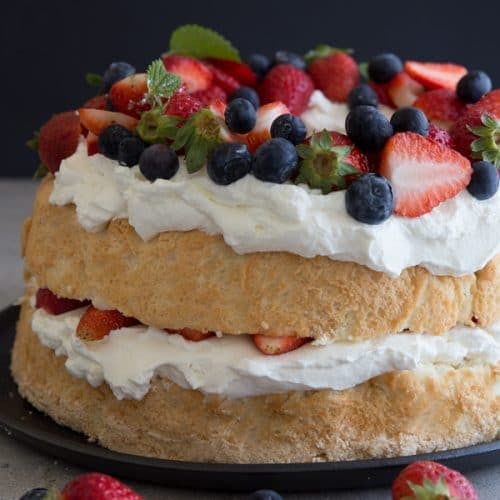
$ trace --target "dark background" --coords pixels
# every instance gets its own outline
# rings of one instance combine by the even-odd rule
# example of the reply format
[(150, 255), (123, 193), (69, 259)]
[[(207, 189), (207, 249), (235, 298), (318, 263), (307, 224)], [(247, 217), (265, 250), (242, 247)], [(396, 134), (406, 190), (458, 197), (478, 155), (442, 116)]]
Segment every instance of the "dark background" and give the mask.
[(170, 31), (182, 23), (197, 23), (211, 27), (223, 34), (237, 46), (243, 56), (253, 52), (273, 53), (277, 49), (284, 48), (302, 53), (320, 43), (356, 48), (356, 58), (361, 61), (383, 51), (394, 51), (404, 58), (412, 59), (461, 62), (470, 69), (483, 69), (489, 73), (496, 87), (500, 82), (499, 50), (500, 46), (500, 1), (463, 2), (441, 1), (426, 2), (406, 1), (309, 1), (293, 2), (248, 0), (243, 2), (177, 0), (157, 2), (139, 1), (50, 1), (30, 2), (18, 0), (3, 4), (0, 21), (2, 65), (1, 89), (3, 117), (1, 121), (1, 135), (3, 139), (1, 176), (31, 176), (39, 162), (36, 155), (25, 148), (24, 143), (53, 113), (77, 107), (93, 94), (93, 90), (85, 85), (84, 75), (88, 72), (102, 73), (112, 60), (127, 60), (141, 72), (150, 61), (167, 49)]

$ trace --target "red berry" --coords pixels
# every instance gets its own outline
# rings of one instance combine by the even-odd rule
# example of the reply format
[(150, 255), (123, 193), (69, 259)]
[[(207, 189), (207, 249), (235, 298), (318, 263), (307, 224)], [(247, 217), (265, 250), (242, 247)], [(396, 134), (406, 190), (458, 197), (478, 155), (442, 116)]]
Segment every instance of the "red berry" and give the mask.
[(467, 72), (466, 68), (460, 65), (449, 63), (437, 63), (427, 62), (407, 61), (404, 66), (405, 71), (414, 79), (429, 89), (447, 88), (454, 91), (458, 82)]
[(445, 130), (436, 125), (431, 123), (429, 126), (428, 134), (428, 138), (446, 147), (452, 147), (452, 142), (450, 134)]
[(193, 92), (205, 90), (211, 85), (214, 78), (213, 72), (207, 65), (200, 61), (190, 57), (175, 55), (168, 55), (162, 58), (167, 71), (177, 74), (181, 79), (182, 83), (186, 85), (188, 92)]
[[(337, 146), (342, 145), (351, 146), (352, 148), (349, 154), (346, 156), (344, 161), (350, 164), (356, 168), (361, 172), (366, 173), (370, 171), (369, 162), (367, 156), (360, 149), (356, 147), (348, 136), (334, 131), (330, 131), (329, 133), (332, 138), (333, 146)], [(348, 186), (357, 176), (348, 176), (347, 181)]]
[(54, 116), (40, 128), (38, 151), (42, 163), (46, 165), (50, 172), (54, 173), (59, 170), (60, 164), (62, 160), (70, 156), (76, 151), (80, 137), (82, 132), (78, 115), (73, 111), (68, 111), (54, 115)]
[(239, 82), (240, 85), (254, 87), (257, 83), (257, 76), (247, 64), (239, 62), (222, 59), (210, 58), (206, 60), (212, 65), (216, 67)]
[(82, 107), (85, 108), (98, 109), (103, 110), (107, 110), (108, 108), (108, 96), (106, 95), (98, 95), (100, 96), (96, 96), (89, 99), (84, 103)]
[(226, 94), (230, 95), (236, 91), (241, 85), (239, 81), (235, 78), (221, 69), (211, 64), (207, 63), (207, 67), (208, 66), (212, 72), (213, 76), (213, 84), (221, 88)]
[(358, 66), (355, 60), (349, 55), (343, 52), (337, 52), (328, 56), (316, 59), (308, 66), (307, 71), (312, 78), (316, 87), (322, 91), (332, 101), (346, 102), (350, 91), (359, 84), (360, 78)]
[(294, 336), (285, 336), (281, 337), (269, 336), (261, 334), (255, 334), (251, 336), (254, 343), (261, 352), (267, 355), (277, 355), (292, 351), (309, 342), (309, 338), (298, 337)]
[(95, 472), (82, 475), (67, 484), (62, 491), (62, 498), (65, 500), (142, 500), (142, 497), (125, 485), (113, 477), (100, 473)]
[(400, 72), (391, 80), (387, 84), (387, 91), (391, 101), (397, 107), (404, 107), (413, 105), (416, 98), (424, 91), (424, 87), (419, 83), (413, 79), (405, 72)]
[(423, 93), (416, 99), (413, 105), (423, 111), (431, 122), (448, 131), (454, 123), (465, 111), (468, 106), (458, 99), (455, 91), (447, 89), (435, 89)]
[(165, 114), (178, 116), (183, 118), (187, 118), (191, 115), (197, 112), (202, 107), (202, 103), (197, 99), (193, 96), (183, 91), (177, 91), (171, 98), (165, 110)]
[(374, 90), (378, 98), (380, 104), (393, 108), (397, 107), (392, 101), (388, 91), (389, 87), (389, 83), (379, 83), (371, 81), (369, 83), (370, 87)]
[(81, 318), (77, 327), (77, 336), (83, 340), (92, 341), (100, 340), (109, 334), (113, 330), (131, 326), (138, 324), (138, 321), (134, 318), (124, 316), (123, 314), (116, 310), (100, 310), (90, 305)]
[(115, 123), (123, 126), (130, 130), (133, 130), (137, 124), (138, 120), (128, 115), (121, 113), (95, 109), (81, 108), (78, 111), (82, 125), (88, 130), (96, 135), (100, 135), (101, 132), (110, 125)]
[(87, 148), (87, 152), (88, 156), (91, 156), (98, 153), (99, 151), (98, 140), (98, 136), (92, 132), (88, 132), (87, 137), (86, 135)]
[(76, 309), (83, 307), (89, 304), (89, 301), (82, 301), (74, 299), (62, 298), (59, 297), (47, 288), (39, 288), (36, 294), (36, 308), (41, 308), (50, 314), (57, 315)]
[(201, 102), (203, 106), (207, 106), (214, 101), (220, 101), (227, 102), (227, 95), (225, 91), (221, 87), (217, 85), (213, 85), (205, 90), (195, 92), (190, 94)]
[(311, 78), (308, 74), (289, 64), (280, 64), (271, 69), (264, 78), (259, 88), (260, 101), (264, 104), (276, 101), (281, 101), (287, 106), (292, 114), (299, 115), (307, 108), (310, 97), (314, 89), (314, 85)]
[(146, 74), (142, 73), (129, 76), (113, 84), (109, 93), (109, 98), (112, 104), (114, 110), (138, 118), (140, 117), (141, 113), (150, 108), (149, 104), (145, 102), (145, 96), (148, 91)]
[(201, 331), (188, 328), (184, 328), (179, 330), (173, 329), (165, 329), (165, 331), (171, 334), (179, 334), (187, 340), (195, 342), (203, 341), (216, 335), (214, 332), (201, 332)]

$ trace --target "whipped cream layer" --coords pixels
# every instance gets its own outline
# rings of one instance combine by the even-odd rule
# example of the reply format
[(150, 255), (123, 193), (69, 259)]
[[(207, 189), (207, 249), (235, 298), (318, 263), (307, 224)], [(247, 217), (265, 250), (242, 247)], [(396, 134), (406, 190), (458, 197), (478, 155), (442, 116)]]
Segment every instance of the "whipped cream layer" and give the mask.
[(391, 371), (425, 369), (436, 366), (458, 367), (494, 364), (500, 361), (500, 323), (486, 330), (459, 326), (440, 337), (423, 334), (391, 334), (381, 339), (358, 342), (336, 342), (325, 345), (307, 344), (295, 351), (277, 356), (266, 356), (258, 351), (248, 336), (231, 336), (215, 337), (198, 343), (185, 340), (182, 336), (143, 326), (131, 327), (113, 331), (101, 341), (85, 342), (76, 337), (76, 329), (84, 308), (56, 316), (50, 315), (41, 309), (35, 310), (32, 321), (32, 328), (44, 345), (67, 357), (65, 366), (73, 376), (87, 380), (94, 388), (106, 381), (117, 398), (142, 399), (149, 389), (152, 378), (156, 375), (167, 378), (184, 388), (235, 398), (294, 391), (325, 389), (342, 390), (351, 388), (371, 378)]

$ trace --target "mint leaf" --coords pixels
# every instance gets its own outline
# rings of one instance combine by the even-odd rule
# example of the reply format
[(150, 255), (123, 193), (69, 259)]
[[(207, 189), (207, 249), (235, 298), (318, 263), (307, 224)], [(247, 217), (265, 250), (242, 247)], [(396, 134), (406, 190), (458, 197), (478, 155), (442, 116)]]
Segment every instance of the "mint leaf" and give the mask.
[(101, 88), (103, 85), (103, 76), (95, 73), (87, 73), (85, 78), (86, 82), (89, 86)]
[(179, 76), (175, 74), (167, 72), (161, 59), (157, 59), (150, 64), (147, 70), (147, 82), (149, 97), (153, 99), (156, 104), (160, 107), (164, 106), (163, 101), (169, 99), (181, 85), (181, 80)]
[(170, 52), (172, 53), (199, 58), (216, 58), (240, 62), (241, 60), (238, 50), (227, 40), (222, 36), (210, 28), (206, 28), (195, 24), (189, 24), (177, 28), (172, 34), (170, 40)]

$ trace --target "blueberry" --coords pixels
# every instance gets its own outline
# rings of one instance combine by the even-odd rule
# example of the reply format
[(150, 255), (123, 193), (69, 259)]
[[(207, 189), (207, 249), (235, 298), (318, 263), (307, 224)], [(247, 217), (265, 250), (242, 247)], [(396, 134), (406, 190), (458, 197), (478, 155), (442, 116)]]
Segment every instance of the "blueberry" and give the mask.
[(131, 167), (137, 164), (141, 155), (145, 147), (144, 143), (139, 137), (135, 136), (130, 136), (122, 140), (119, 145), (117, 158), (120, 165)]
[(255, 109), (258, 109), (260, 105), (260, 100), (258, 95), (256, 91), (250, 87), (243, 86), (238, 89), (231, 95), (230, 100), (231, 101), (237, 98), (242, 98), (247, 100), (252, 103)]
[(136, 71), (134, 67), (128, 63), (124, 62), (113, 62), (105, 72), (103, 76), (103, 89), (104, 93), (107, 93), (113, 84), (135, 73)]
[(293, 52), (282, 50), (280, 50), (275, 53), (274, 60), (274, 65), (283, 64), (289, 64), (294, 66), (301, 70), (305, 70), (306, 65), (304, 59), (299, 55)]
[(278, 183), (282, 183), (289, 179), (296, 170), (298, 161), (298, 156), (293, 144), (285, 139), (281, 138), (273, 138), (262, 144), (255, 153), (252, 164), (252, 170), (255, 177), (263, 181)]
[(254, 492), (250, 495), (249, 500), (283, 500), (283, 498), (280, 494), (273, 490), (259, 490)]
[(270, 59), (266, 56), (262, 54), (252, 54), (245, 60), (255, 74), (261, 79), (264, 77), (271, 67), (272, 63)]
[(470, 71), (460, 79), (457, 85), (456, 92), (459, 99), (466, 103), (474, 103), (480, 100), (483, 95), (491, 91), (492, 87), (492, 83), (490, 78), (484, 71)]
[(390, 122), (393, 128), (394, 132), (414, 132), (423, 136), (427, 136), (429, 129), (429, 123), (425, 114), (420, 109), (409, 106), (407, 107), (403, 107), (397, 110), (392, 116)]
[(497, 168), (492, 163), (485, 161), (479, 161), (472, 164), (473, 173), (467, 189), (473, 197), (479, 200), (485, 200), (491, 198), (498, 191), (499, 185), (499, 174)]
[(378, 83), (385, 83), (391, 80), (395, 75), (403, 70), (403, 65), (401, 59), (393, 53), (384, 53), (376, 56), (368, 63), (368, 73), (371, 80)]
[(229, 102), (224, 115), (226, 124), (231, 132), (242, 134), (248, 133), (254, 128), (256, 121), (256, 110), (252, 103), (246, 99), (242, 98), (237, 98)]
[(20, 499), (21, 500), (42, 500), (46, 497), (49, 492), (46, 488), (35, 488), (25, 493)]
[(298, 117), (288, 114), (284, 114), (277, 117), (272, 123), (270, 131), (272, 138), (281, 137), (289, 141), (293, 144), (296, 145), (304, 141), (307, 134), (307, 130), (303, 121)]
[(141, 172), (148, 180), (153, 181), (157, 179), (169, 179), (175, 175), (179, 168), (179, 161), (176, 153), (168, 146), (164, 144), (153, 144), (145, 149), (139, 159), (139, 167)]
[(387, 118), (377, 109), (371, 106), (361, 105), (349, 112), (346, 118), (346, 128), (347, 134), (356, 145), (362, 150), (366, 152), (376, 152), (381, 150), (387, 141), (393, 134), (393, 127)]
[(348, 96), (348, 105), (350, 110), (360, 105), (364, 105), (376, 107), (378, 106), (378, 98), (375, 92), (369, 85), (365, 84), (360, 84), (360, 85), (352, 89)]
[(251, 171), (252, 156), (245, 144), (235, 143), (224, 143), (217, 147), (208, 160), (207, 165), (207, 173), (214, 183), (221, 185), (227, 185), (232, 183), (243, 177)]
[(394, 208), (394, 197), (392, 188), (388, 180), (379, 174), (369, 173), (360, 176), (350, 184), (345, 193), (345, 204), (347, 212), (355, 219), (361, 222), (372, 225), (381, 223), (390, 217)]
[(112, 159), (117, 159), (119, 146), (121, 141), (132, 136), (131, 132), (126, 128), (118, 124), (111, 124), (101, 132), (98, 138), (98, 147), (100, 153)]

